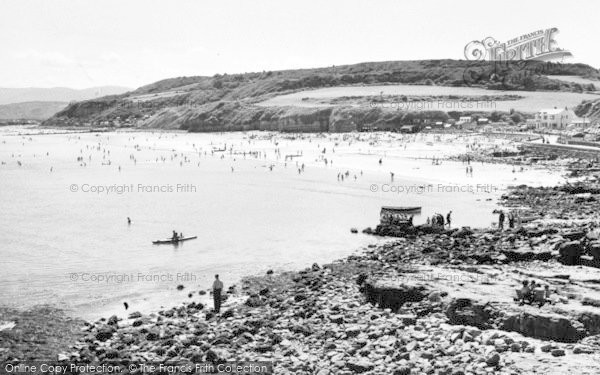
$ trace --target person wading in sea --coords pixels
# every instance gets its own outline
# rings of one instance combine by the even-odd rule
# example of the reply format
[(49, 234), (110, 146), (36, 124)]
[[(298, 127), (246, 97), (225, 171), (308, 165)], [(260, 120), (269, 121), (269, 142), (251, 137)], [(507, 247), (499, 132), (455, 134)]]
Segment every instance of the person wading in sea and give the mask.
[(213, 291), (214, 311), (217, 313), (221, 312), (220, 311), (221, 301), (221, 294), (223, 287), (223, 283), (219, 280), (219, 276), (217, 273), (215, 276), (215, 280), (213, 283)]

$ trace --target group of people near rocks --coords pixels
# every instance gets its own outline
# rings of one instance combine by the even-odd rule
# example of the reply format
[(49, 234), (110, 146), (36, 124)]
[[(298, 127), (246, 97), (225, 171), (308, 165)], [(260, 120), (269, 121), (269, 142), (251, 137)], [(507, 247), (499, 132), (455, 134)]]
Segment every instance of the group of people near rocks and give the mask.
[(498, 224), (498, 228), (503, 231), (504, 227), (505, 221), (508, 221), (508, 228), (514, 228), (516, 223), (520, 220), (519, 219), (518, 217), (514, 212), (510, 211), (506, 215), (502, 209), (499, 213)]
[(540, 307), (547, 303), (552, 303), (551, 292), (548, 284), (542, 285), (535, 282), (535, 280), (527, 281), (529, 280), (524, 280), (520, 289), (517, 289), (517, 296), (516, 300), (522, 304), (526, 303), (533, 304), (538, 304)]
[(444, 228), (446, 225), (449, 227), (451, 226), (452, 218), (452, 211), (449, 211), (446, 216), (445, 220), (443, 215), (439, 213), (434, 214), (431, 218), (427, 217), (426, 222), (427, 225), (435, 226)]

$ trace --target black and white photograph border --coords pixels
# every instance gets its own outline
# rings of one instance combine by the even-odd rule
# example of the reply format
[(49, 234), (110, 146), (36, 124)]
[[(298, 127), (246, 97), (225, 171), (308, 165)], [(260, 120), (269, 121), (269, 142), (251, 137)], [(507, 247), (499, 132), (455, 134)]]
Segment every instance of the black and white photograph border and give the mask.
[(196, 374), (369, 375), (600, 374), (600, 62), (597, 1), (510, 1), (495, 3), (470, 0), (376, 1), (280, 1), (4, 0), (0, 5), (0, 246), (0, 374)]

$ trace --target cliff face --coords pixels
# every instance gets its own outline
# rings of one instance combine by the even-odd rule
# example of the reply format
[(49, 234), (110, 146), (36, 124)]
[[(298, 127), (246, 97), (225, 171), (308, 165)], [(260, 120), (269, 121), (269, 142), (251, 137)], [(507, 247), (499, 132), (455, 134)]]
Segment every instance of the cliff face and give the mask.
[[(498, 66), (485, 62), (475, 62), (456, 60), (424, 60), (369, 63), (324, 68), (224, 75), (216, 75), (212, 77), (181, 77), (160, 81), (125, 94), (73, 103), (43, 124), (55, 126), (127, 126), (157, 128), (184, 129), (191, 131), (272, 130), (296, 132), (332, 131), (336, 132), (355, 130), (365, 126), (374, 126), (382, 129), (395, 127), (405, 122), (411, 114), (368, 108), (290, 108), (267, 108), (256, 105), (274, 96), (303, 90), (346, 85), (409, 84), (451, 86), (474, 86), (493, 89), (581, 91), (581, 87), (576, 87), (571, 83), (548, 79), (547, 74), (578, 75), (592, 77), (600, 77), (598, 70), (579, 64), (560, 64), (549, 68), (541, 62), (531, 62), (532, 66), (525, 75), (522, 66), (504, 66), (499, 80)], [(437, 113), (433, 116), (442, 120)]]

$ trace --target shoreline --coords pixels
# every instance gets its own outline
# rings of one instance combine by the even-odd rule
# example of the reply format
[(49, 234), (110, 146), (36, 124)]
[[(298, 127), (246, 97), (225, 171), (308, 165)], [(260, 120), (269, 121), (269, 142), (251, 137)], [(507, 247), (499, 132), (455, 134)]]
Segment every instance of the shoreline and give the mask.
[[(213, 315), (208, 307), (194, 301), (149, 314), (131, 313), (128, 319), (120, 319), (115, 316), (85, 323), (83, 335), (70, 336), (88, 342), (90, 347), (75, 344), (76, 352), (59, 352), (54, 360), (60, 363), (103, 363), (115, 365), (148, 361), (187, 364), (228, 361), (273, 361), (277, 375), (324, 370), (323, 374), (344, 373), (400, 373), (405, 374), (429, 372), (432, 367), (449, 375), (461, 371), (479, 373), (529, 373), (526, 366), (541, 366), (544, 373), (558, 374), (575, 369), (584, 373), (587, 365), (594, 372), (600, 365), (591, 365), (600, 355), (592, 348), (600, 343), (580, 336), (574, 330), (572, 339), (567, 335), (557, 341), (542, 337), (527, 330), (519, 332), (519, 325), (508, 327), (514, 316), (529, 315), (531, 320), (540, 319), (542, 325), (553, 324), (543, 319), (549, 312), (538, 308), (513, 306), (510, 297), (484, 304), (491, 292), (471, 295), (464, 292), (465, 284), (481, 284), (485, 288), (506, 281), (495, 273), (500, 264), (528, 276), (544, 267), (557, 273), (562, 266), (557, 263), (545, 265), (550, 249), (533, 252), (535, 260), (523, 261), (522, 254), (509, 261), (502, 250), (493, 253), (480, 249), (476, 243), (493, 234), (506, 244), (517, 234), (529, 236), (535, 229), (500, 232), (492, 229), (452, 230), (442, 233), (399, 238), (379, 246), (371, 246), (363, 252), (322, 266), (317, 265), (301, 270), (245, 277), (239, 290), (233, 294), (235, 301), (224, 306), (220, 316)], [(440, 240), (465, 244), (469, 238), (476, 239), (473, 250), (457, 249), (448, 254)], [(506, 317), (500, 307), (515, 311), (514, 315)], [(456, 360), (468, 357), (468, 362), (460, 362), (457, 371)], [(436, 243), (438, 248), (424, 252)], [(140, 349), (130, 350), (123, 343)], [(522, 271), (532, 264), (534, 269)]]
[[(36, 358), (49, 361), (104, 363), (125, 363), (145, 361), (203, 362), (263, 360), (276, 363), (276, 373), (310, 373), (321, 370), (318, 374), (388, 373), (409, 374), (437, 369), (444, 373), (525, 373), (528, 365), (542, 366), (549, 371), (582, 370), (583, 362), (598, 360), (593, 333), (600, 334), (600, 313), (580, 297), (567, 297), (589, 287), (585, 278), (577, 281), (565, 292), (560, 292), (570, 267), (583, 267), (564, 264), (565, 253), (558, 249), (567, 240), (583, 241), (578, 232), (592, 233), (590, 211), (576, 208), (582, 202), (597, 202), (580, 194), (599, 195), (581, 184), (581, 193), (572, 194), (564, 187), (511, 187), (501, 198), (504, 208), (528, 206), (544, 219), (519, 229), (502, 232), (490, 228), (460, 229), (438, 233), (421, 233), (406, 235), (379, 245), (369, 245), (365, 250), (322, 266), (317, 265), (301, 270), (245, 277), (217, 318), (197, 299), (147, 314), (130, 311), (126, 319), (113, 316), (83, 323), (84, 332), (66, 337), (79, 343), (66, 350), (54, 348), (54, 358)], [(562, 313), (549, 306), (541, 309), (513, 304), (510, 296), (522, 277), (534, 277), (550, 283), (566, 299), (557, 303), (577, 309)], [(592, 279), (597, 276), (594, 260), (588, 257), (583, 264)], [(580, 321), (580, 305), (592, 320)], [(48, 322), (40, 317), (37, 323), (42, 327)], [(546, 317), (558, 315), (557, 324)], [(546, 223), (547, 219), (559, 220), (551, 225)]]

